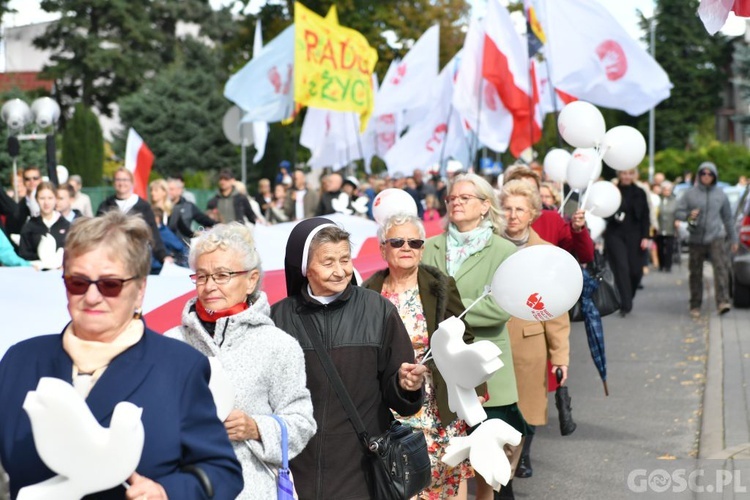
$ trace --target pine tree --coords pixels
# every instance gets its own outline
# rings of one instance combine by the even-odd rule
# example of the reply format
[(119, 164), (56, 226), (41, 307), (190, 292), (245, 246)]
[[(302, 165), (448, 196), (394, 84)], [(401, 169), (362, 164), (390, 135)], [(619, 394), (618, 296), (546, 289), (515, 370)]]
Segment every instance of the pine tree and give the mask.
[(95, 186), (101, 185), (104, 159), (104, 144), (101, 127), (98, 119), (91, 109), (80, 103), (75, 106), (74, 116), (68, 122), (62, 137), (62, 162), (68, 169), (71, 174), (80, 174), (84, 185)]
[(674, 86), (670, 98), (662, 102), (656, 109), (657, 123), (656, 137), (658, 150), (669, 147), (684, 148), (689, 146), (691, 136), (695, 134), (705, 120), (714, 117), (721, 103), (721, 93), (727, 81), (725, 69), (729, 62), (730, 46), (723, 35), (709, 36), (696, 14), (699, 0), (657, 0), (656, 14), (656, 59), (668, 74)]

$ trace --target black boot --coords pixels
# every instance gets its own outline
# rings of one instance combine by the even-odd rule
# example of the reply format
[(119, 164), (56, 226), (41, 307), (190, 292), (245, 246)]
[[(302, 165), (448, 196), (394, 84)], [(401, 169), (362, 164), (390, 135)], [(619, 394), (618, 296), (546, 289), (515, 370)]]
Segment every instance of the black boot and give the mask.
[(514, 500), (514, 497), (512, 485), (512, 478), (507, 485), (501, 487), (500, 492), (494, 492), (494, 500)]
[(524, 478), (528, 478), (533, 475), (533, 471), (530, 459), (530, 446), (533, 438), (533, 434), (525, 436), (523, 447), (520, 458), (515, 471), (515, 477)]

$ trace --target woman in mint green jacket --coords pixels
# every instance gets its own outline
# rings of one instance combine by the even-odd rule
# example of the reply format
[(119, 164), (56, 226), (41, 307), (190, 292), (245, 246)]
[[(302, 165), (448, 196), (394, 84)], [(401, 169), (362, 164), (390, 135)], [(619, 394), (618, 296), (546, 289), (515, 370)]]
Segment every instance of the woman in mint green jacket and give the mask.
[[(477, 174), (458, 174), (452, 182), (446, 198), (449, 222), (446, 233), (429, 239), (426, 243), (422, 263), (436, 267), (455, 279), (464, 307), (468, 307), (484, 292), (485, 286), (489, 286), (499, 265), (516, 250), (515, 245), (501, 237), (505, 224), (496, 194), (488, 182)], [(511, 316), (498, 306), (490, 294), (470, 309), (464, 319), (472, 327), (476, 340), (490, 340), (500, 348), (503, 367), (495, 373), (488, 382), (489, 399), (484, 405), (489, 418), (500, 418), (524, 434), (533, 433), (524, 420), (517, 406), (518, 396), (510, 343), (506, 323)], [(478, 476), (477, 499), (492, 498), (492, 489)], [(515, 468), (520, 448), (511, 458), (511, 466)]]

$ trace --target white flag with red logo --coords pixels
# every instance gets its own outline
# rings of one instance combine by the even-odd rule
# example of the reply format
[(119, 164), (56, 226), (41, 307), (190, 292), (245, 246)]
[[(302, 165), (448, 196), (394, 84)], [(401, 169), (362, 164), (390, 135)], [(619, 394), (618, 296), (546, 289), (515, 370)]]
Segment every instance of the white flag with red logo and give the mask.
[(513, 117), (503, 104), (494, 86), (482, 77), (482, 66), (485, 38), (485, 34), (480, 21), (472, 18), (460, 56), (459, 68), (452, 100), (452, 104), (462, 119), (463, 127), (475, 133), (482, 144), (495, 151), (500, 152), (506, 151), (510, 143), (511, 134), (513, 129)]
[(538, 111), (538, 95), (530, 64), (527, 45), (523, 43), (515, 28), (508, 11), (498, 0), (489, 0), (487, 14), (484, 20), (485, 37), (482, 66), (482, 76), (494, 85), (504, 105), (514, 118), (509, 149), (514, 156), (519, 157), (522, 151), (536, 143), (541, 137), (541, 121)]
[(346, 166), (352, 161), (362, 158), (362, 149), (360, 139), (360, 117), (358, 113), (308, 107), (300, 134), (300, 144), (311, 150), (311, 157), (307, 164), (312, 168), (332, 167), (335, 171)]
[(391, 65), (381, 84), (375, 99), (375, 104), (373, 115), (391, 114), (408, 109), (423, 107), (430, 104), (430, 94), (424, 90), (434, 85), (438, 75), (439, 63), (439, 25), (434, 25), (427, 30), (417, 41), (403, 59), (396, 63)]
[(738, 17), (750, 17), (750, 0), (701, 0), (698, 10), (699, 16), (709, 34), (713, 35), (723, 27), (729, 17), (730, 12), (734, 12)]
[(431, 95), (433, 107), (425, 119), (411, 127), (386, 154), (384, 159), (390, 173), (400, 172), (406, 174), (411, 175), (415, 169), (422, 169), (430, 166), (442, 160), (446, 160), (452, 157), (467, 157), (468, 143), (464, 135), (459, 113), (452, 109), (451, 100), (454, 88), (454, 80), (457, 69), (457, 61), (460, 51), (443, 69), (439, 76), (437, 85)]
[[(252, 121), (253, 140), (253, 144), (256, 150), (256, 153), (253, 158), (253, 163), (257, 163), (264, 157), (269, 130), (268, 123), (264, 121)], [(260, 56), (263, 49), (261, 22), (259, 18), (256, 24), (253, 52), (253, 58)], [(246, 120), (242, 119), (244, 123)]]
[(148, 186), (150, 174), (154, 160), (154, 155), (138, 133), (131, 127), (128, 133), (126, 145), (125, 162), (124, 166), (133, 173), (134, 179), (134, 193), (144, 199), (148, 199)]
[(556, 88), (578, 98), (606, 108), (620, 109), (634, 116), (641, 115), (669, 97), (672, 85), (667, 74), (636, 40), (632, 38), (610, 13), (598, 1), (584, 0), (545, 0), (545, 26), (548, 39), (546, 50), (550, 67), (550, 77)]
[(230, 77), (224, 88), (224, 96), (237, 105), (245, 112), (243, 122), (278, 122), (291, 116), (294, 109), (293, 97), (294, 65), (294, 25), (292, 24), (264, 47), (260, 54), (256, 54), (242, 69)]

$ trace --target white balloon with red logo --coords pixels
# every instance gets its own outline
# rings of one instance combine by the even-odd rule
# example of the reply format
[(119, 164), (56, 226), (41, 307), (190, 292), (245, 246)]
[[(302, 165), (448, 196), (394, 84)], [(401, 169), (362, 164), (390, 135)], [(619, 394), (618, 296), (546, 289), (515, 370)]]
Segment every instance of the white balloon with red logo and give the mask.
[(589, 184), (600, 177), (602, 170), (602, 166), (598, 151), (592, 148), (577, 148), (573, 153), (567, 167), (566, 177), (566, 181), (571, 188), (581, 190), (587, 188)]
[(639, 130), (629, 126), (617, 126), (607, 131), (602, 142), (601, 148), (603, 152), (603, 160), (612, 168), (619, 171), (632, 169), (637, 167), (645, 157), (647, 147), (645, 139)]
[(622, 199), (620, 190), (612, 183), (608, 181), (597, 181), (592, 184), (587, 191), (584, 204), (582, 208), (593, 215), (604, 218), (612, 216), (617, 211), (621, 204)]
[(583, 282), (582, 272), (576, 259), (568, 252), (554, 245), (534, 245), (523, 249), (511, 255), (498, 267), (492, 279), (491, 290), (492, 296), (500, 307), (511, 315), (521, 319), (536, 321), (545, 321), (564, 315), (576, 303), (581, 293)]
[(405, 191), (401, 189), (393, 188), (389, 188), (380, 192), (375, 198), (373, 202), (373, 217), (378, 224), (382, 224), (393, 215), (402, 214), (417, 216), (418, 214), (417, 206), (414, 198)]
[(587, 226), (592, 240), (596, 240), (601, 237), (605, 229), (607, 224), (604, 218), (594, 215), (590, 212), (586, 212), (585, 215), (586, 226)]
[(578, 148), (592, 148), (600, 145), (605, 135), (606, 129), (605, 121), (601, 113), (596, 106), (584, 101), (575, 101), (566, 105), (561, 111), (558, 118), (558, 128), (563, 139), (569, 144)]
[(544, 159), (544, 172), (549, 180), (557, 182), (562, 182), (566, 181), (568, 164), (572, 156), (569, 152), (563, 149), (553, 148), (547, 154)]

